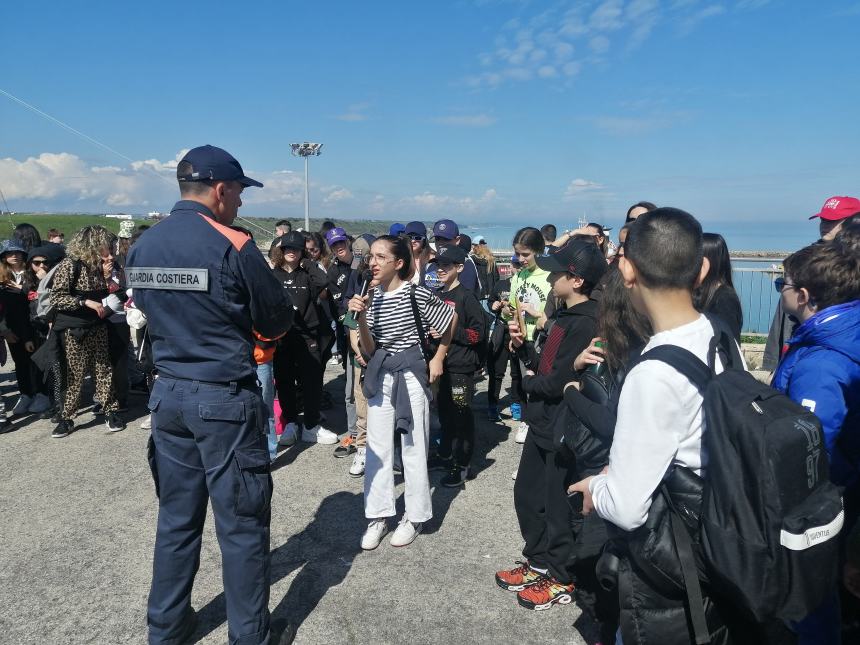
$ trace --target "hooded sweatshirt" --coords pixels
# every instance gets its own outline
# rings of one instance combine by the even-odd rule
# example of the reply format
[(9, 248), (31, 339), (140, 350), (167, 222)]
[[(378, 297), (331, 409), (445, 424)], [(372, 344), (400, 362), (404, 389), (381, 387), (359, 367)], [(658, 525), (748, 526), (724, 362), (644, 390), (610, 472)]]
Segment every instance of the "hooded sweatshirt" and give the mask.
[(851, 487), (860, 484), (860, 299), (822, 309), (797, 327), (787, 343), (787, 348), (773, 378), (772, 386), (815, 414), (822, 423), (826, 448), (830, 459), (830, 476), (835, 485)]

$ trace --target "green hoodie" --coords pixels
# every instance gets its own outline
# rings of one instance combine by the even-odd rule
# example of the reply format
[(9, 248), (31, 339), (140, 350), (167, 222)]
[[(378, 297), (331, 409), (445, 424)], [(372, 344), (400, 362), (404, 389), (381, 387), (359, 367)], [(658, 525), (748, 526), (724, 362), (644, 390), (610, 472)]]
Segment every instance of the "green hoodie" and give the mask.
[[(516, 307), (517, 302), (532, 304), (539, 311), (543, 311), (551, 292), (551, 286), (549, 282), (549, 272), (536, 266), (532, 270), (524, 268), (511, 278), (511, 284), (509, 301), (512, 307)], [(526, 327), (526, 341), (533, 341), (536, 329), (536, 318), (525, 313)]]

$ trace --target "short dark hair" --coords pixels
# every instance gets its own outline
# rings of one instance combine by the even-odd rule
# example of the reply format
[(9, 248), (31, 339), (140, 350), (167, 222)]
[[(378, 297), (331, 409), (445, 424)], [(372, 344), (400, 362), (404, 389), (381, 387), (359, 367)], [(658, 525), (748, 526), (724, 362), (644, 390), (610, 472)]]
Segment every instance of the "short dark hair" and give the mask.
[(512, 244), (514, 246), (520, 245), (528, 248), (538, 254), (543, 253), (545, 245), (543, 235), (537, 228), (531, 227), (525, 227), (518, 230), (513, 239)]
[(630, 216), (632, 211), (637, 208), (645, 208), (649, 212), (656, 210), (658, 208), (655, 204), (648, 201), (641, 201), (632, 205), (628, 210), (626, 216), (625, 222), (630, 222), (634, 220)]
[(690, 213), (674, 208), (661, 208), (642, 214), (630, 228), (625, 243), (625, 257), (635, 266), (640, 282), (646, 287), (654, 289), (678, 289), (693, 290), (702, 265), (703, 252), (702, 229), (700, 224)]
[(548, 242), (555, 242), (557, 235), (557, 229), (555, 225), (551, 224), (546, 224), (541, 227), (540, 231), (544, 239)]
[(848, 228), (846, 236), (842, 231), (834, 240), (817, 242), (798, 251), (784, 260), (785, 275), (789, 277), (795, 288), (807, 288), (813, 303), (819, 310), (860, 298), (860, 258), (857, 253), (860, 237), (860, 228), (855, 225)]
[(335, 223), (329, 220), (327, 220), (322, 223), (319, 233), (324, 235), (336, 227)]
[[(179, 181), (180, 196), (198, 196), (207, 194), (214, 183), (210, 180), (202, 180), (198, 181)], [(191, 175), (194, 172), (192, 163), (182, 160), (177, 166), (177, 177), (182, 177)]]
[(398, 235), (399, 236), (383, 235), (375, 239), (375, 242), (382, 241), (387, 243), (395, 259), (403, 261), (403, 267), (397, 271), (398, 277), (402, 280), (408, 280), (412, 267), (412, 256), (411, 247), (404, 236)]
[(292, 229), (292, 225), (290, 221), (285, 219), (281, 219), (283, 220), (279, 220), (276, 224), (276, 228), (286, 226)]

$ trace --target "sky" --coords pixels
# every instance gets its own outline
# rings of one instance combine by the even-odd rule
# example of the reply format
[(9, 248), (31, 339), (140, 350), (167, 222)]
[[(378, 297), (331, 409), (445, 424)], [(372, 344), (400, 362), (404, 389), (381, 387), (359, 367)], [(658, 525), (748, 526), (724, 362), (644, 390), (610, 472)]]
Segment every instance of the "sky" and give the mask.
[[(640, 199), (679, 207), (709, 221), (804, 222), (829, 196), (860, 194), (857, 157), (859, 138), (860, 1), (794, 0), (584, 0), (580, 1), (470, 0), (421, 2), (279, 1), (186, 3), (166, 2), (49, 2), (7, 2), (0, 9), (0, 187), (12, 212), (168, 212), (177, 197), (174, 166), (188, 148), (208, 143), (228, 149), (265, 188), (245, 190), (242, 215), (303, 218), (304, 178), (302, 161), (290, 155), (290, 142), (323, 142), (322, 156), (310, 160), (310, 209), (314, 217), (407, 220), (449, 217), (461, 223), (527, 224), (622, 220), (627, 207)], [(71, 131), (11, 98), (19, 99), (77, 131)]]

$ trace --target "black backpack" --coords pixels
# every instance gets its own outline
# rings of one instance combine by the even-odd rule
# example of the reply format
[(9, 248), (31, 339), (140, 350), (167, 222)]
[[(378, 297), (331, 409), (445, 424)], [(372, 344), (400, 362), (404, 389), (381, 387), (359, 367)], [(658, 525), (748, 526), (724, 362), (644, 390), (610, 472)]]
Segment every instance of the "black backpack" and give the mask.
[[(733, 604), (746, 618), (762, 623), (772, 619), (800, 620), (820, 606), (836, 589), (839, 532), (845, 518), (839, 489), (831, 483), (821, 426), (816, 416), (781, 393), (760, 382), (744, 370), (738, 347), (729, 334), (716, 323), (707, 365), (686, 349), (669, 345), (656, 346), (638, 360), (661, 360), (686, 376), (702, 392), (706, 429), (703, 440), (708, 458), (699, 524), (699, 557), (694, 559), (688, 532), (673, 530), (689, 602), (690, 615), (697, 643), (708, 642), (699, 578), (708, 581), (709, 592)], [(718, 351), (726, 370), (717, 375), (713, 369)], [(705, 571), (694, 571), (694, 560)]]

